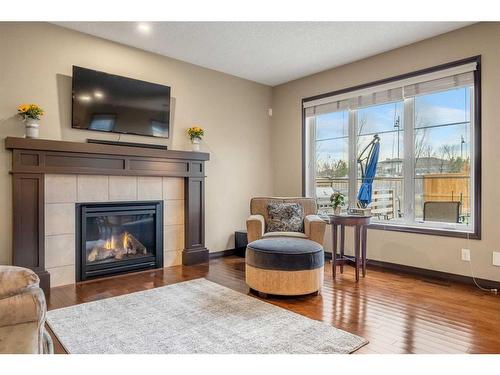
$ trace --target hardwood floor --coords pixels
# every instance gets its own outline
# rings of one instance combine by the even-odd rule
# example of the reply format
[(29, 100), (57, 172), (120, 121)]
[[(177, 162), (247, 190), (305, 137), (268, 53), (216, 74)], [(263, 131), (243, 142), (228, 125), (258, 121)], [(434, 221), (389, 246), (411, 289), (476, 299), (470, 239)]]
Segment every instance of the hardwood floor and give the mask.
[[(331, 263), (328, 262), (325, 272), (325, 283), (321, 295), (296, 298), (284, 297), (269, 297), (267, 301), (313, 319), (320, 320), (339, 328), (366, 338), (371, 342), (355, 353), (500, 353), (500, 327), (497, 322), (500, 311), (500, 296), (490, 295), (470, 286), (448, 283), (389, 272), (369, 267), (367, 277), (356, 284), (353, 269), (347, 266), (343, 275), (338, 275), (334, 283), (331, 276)], [(243, 293), (250, 293), (244, 281), (244, 258), (230, 256), (211, 260), (209, 264), (190, 266), (178, 266), (155, 271), (148, 271), (74, 285), (53, 288), (48, 303), (49, 310), (143, 290), (201, 277), (205, 278)], [(65, 352), (58, 341), (54, 339), (56, 353)]]

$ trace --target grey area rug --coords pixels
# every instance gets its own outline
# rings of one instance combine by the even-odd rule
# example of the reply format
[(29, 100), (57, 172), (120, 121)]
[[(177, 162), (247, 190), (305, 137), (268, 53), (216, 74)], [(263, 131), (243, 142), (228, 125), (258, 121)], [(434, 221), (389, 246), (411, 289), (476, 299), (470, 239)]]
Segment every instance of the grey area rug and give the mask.
[(363, 338), (235, 291), (202, 278), (148, 290), (50, 311), (46, 314), (48, 324), (68, 352), (101, 354), (110, 353), (228, 353), (242, 354), (304, 353), (351, 353), (367, 343)]

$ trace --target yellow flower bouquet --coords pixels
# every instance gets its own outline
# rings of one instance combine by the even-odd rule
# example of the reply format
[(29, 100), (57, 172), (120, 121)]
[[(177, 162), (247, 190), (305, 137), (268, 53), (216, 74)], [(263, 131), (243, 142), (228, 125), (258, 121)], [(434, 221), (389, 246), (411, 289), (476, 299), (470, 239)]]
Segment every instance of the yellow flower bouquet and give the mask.
[(40, 117), (44, 114), (44, 110), (39, 106), (35, 104), (20, 104), (17, 109), (18, 113), (22, 118), (25, 124), (26, 132), (26, 138), (39, 138), (39, 123)]
[(42, 115), (44, 114), (44, 110), (39, 106), (35, 104), (22, 104), (18, 106), (18, 113), (23, 119), (24, 120), (28, 119), (39, 120)]
[(192, 141), (196, 139), (201, 140), (204, 135), (204, 131), (201, 127), (195, 126), (194, 126), (187, 129), (187, 132), (189, 136)]

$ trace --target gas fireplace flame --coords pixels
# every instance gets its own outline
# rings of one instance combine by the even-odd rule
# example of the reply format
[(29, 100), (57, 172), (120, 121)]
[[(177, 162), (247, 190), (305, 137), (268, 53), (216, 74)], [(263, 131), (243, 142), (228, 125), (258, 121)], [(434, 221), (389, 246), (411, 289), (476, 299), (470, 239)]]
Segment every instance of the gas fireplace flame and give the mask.
[[(126, 249), (130, 248), (131, 240), (131, 236), (128, 232), (124, 232), (121, 237), (122, 237), (122, 249)], [(111, 250), (116, 249), (117, 244), (114, 236), (111, 236), (111, 238), (105, 241), (104, 245), (103, 247), (107, 250)]]
[(105, 245), (104, 243), (104, 248), (108, 250), (111, 250), (115, 248), (115, 240), (113, 236), (112, 235), (111, 239), (106, 240)]
[(147, 255), (147, 248), (136, 238), (128, 232), (124, 232), (117, 236), (113, 236), (93, 248), (89, 253), (87, 259), (91, 262), (98, 260), (102, 260), (110, 258), (122, 259), (126, 256), (141, 255)]
[(130, 234), (128, 232), (124, 232), (123, 237), (123, 247), (124, 249), (128, 249), (130, 246), (129, 247), (130, 241)]

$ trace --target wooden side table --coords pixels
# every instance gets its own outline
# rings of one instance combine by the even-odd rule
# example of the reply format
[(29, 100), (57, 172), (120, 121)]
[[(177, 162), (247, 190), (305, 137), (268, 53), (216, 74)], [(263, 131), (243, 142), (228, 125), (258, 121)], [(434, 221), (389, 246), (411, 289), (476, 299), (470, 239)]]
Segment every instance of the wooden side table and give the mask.
[[(359, 279), (360, 267), (362, 270), (362, 276), (365, 277), (366, 273), (366, 253), (367, 231), (367, 227), (370, 223), (371, 216), (339, 215), (328, 215), (330, 224), (332, 225), (332, 265), (333, 277), (335, 280), (336, 274), (336, 267), (338, 263), (340, 266), (340, 272), (343, 273), (343, 264), (350, 264), (355, 266), (356, 283)], [(345, 245), (345, 226), (354, 226), (354, 261), (344, 255)], [(340, 227), (340, 253), (337, 258), (338, 227)]]

